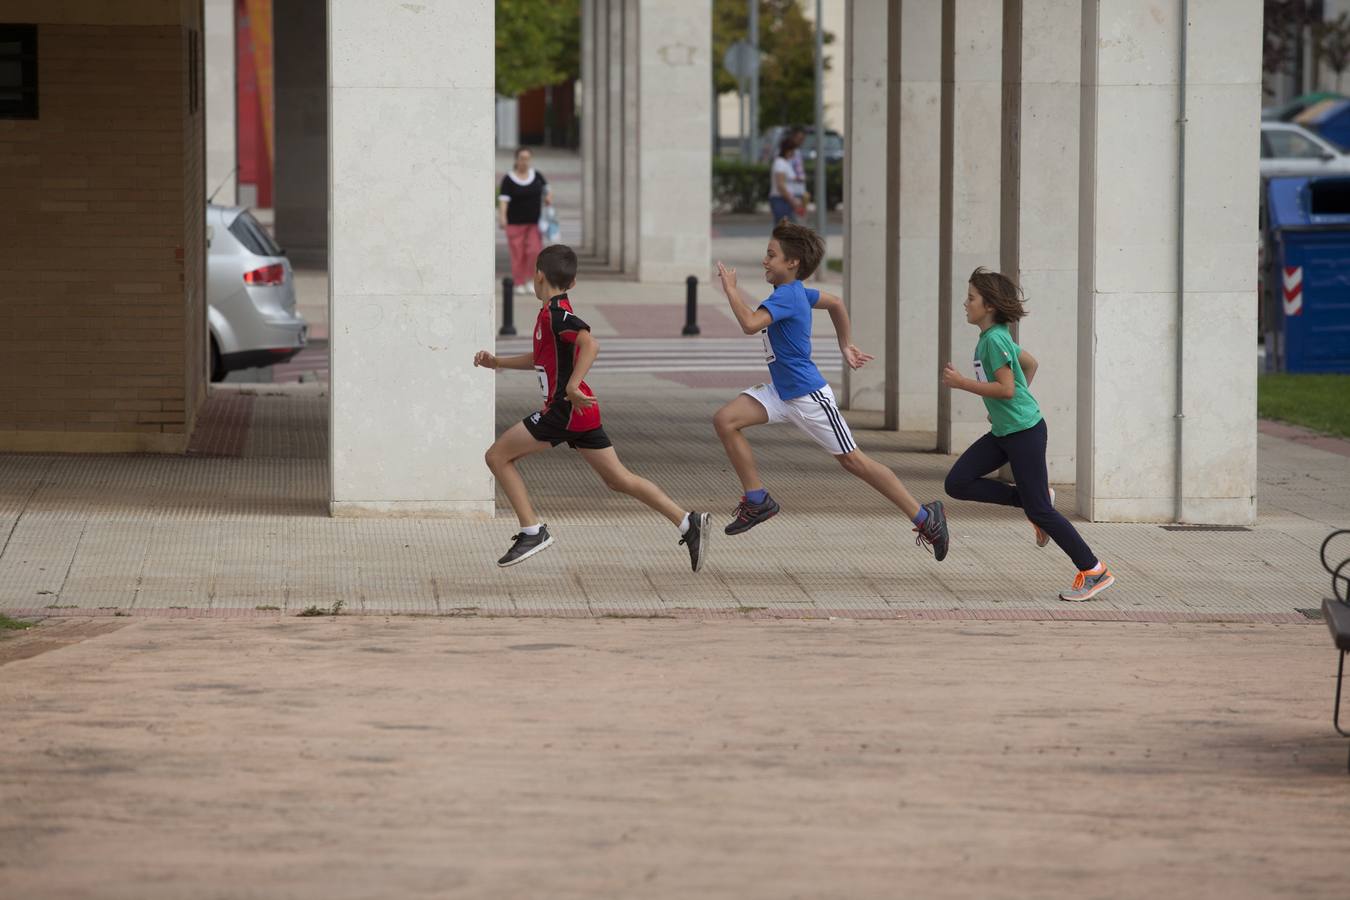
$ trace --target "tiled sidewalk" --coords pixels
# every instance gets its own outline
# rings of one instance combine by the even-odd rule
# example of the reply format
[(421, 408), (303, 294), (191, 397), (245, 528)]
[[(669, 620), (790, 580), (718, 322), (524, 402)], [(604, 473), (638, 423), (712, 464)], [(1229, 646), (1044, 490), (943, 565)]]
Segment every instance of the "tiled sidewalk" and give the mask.
[[(949, 501), (954, 548), (943, 564), (914, 547), (910, 527), (884, 501), (789, 428), (765, 427), (752, 436), (765, 474), (784, 511), (775, 520), (736, 538), (719, 533), (739, 493), (709, 420), (728, 390), (678, 387), (655, 375), (628, 375), (604, 386), (608, 429), (628, 467), (660, 483), (680, 504), (713, 509), (716, 528), (706, 569), (695, 576), (671, 526), (627, 497), (610, 494), (566, 448), (528, 459), (522, 467), (557, 545), (517, 569), (495, 567), (515, 526), (503, 497), (496, 520), (335, 520), (326, 516), (326, 399), (319, 384), (254, 395), (215, 393), (188, 457), (11, 455), (0, 457), (0, 609), (10, 614), (291, 615), (311, 607), (348, 612), (458, 615), (827, 617), (1307, 622), (1300, 609), (1317, 607), (1328, 582), (1315, 561), (1317, 545), (1332, 527), (1350, 522), (1350, 458), (1265, 435), (1260, 438), (1261, 521), (1249, 531), (1168, 530), (1154, 525), (1081, 524), (1081, 530), (1121, 580), (1097, 602), (1068, 606), (1054, 597), (1074, 572), (1056, 548), (1035, 549), (1030, 526), (1007, 510)], [(916, 450), (916, 436), (866, 430), (868, 415), (854, 414), (860, 446), (896, 470), (920, 499), (937, 497), (949, 458)], [(502, 376), (499, 381), (499, 423), (506, 427), (535, 402), (530, 381)], [(1073, 490), (1060, 488), (1059, 508), (1073, 510)]]

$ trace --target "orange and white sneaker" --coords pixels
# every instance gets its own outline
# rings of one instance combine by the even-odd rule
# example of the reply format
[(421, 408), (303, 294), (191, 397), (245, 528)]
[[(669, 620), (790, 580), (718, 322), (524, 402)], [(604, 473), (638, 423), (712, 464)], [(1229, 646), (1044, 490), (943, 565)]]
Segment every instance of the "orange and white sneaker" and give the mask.
[(1089, 600), (1113, 585), (1115, 580), (1113, 575), (1105, 565), (1099, 562), (1098, 566), (1101, 571), (1080, 571), (1075, 578), (1072, 588), (1059, 593), (1059, 599), (1071, 602), (1081, 602)]
[[(1039, 548), (1043, 548), (1048, 545), (1050, 538), (1048, 534), (1037, 525), (1033, 523), (1036, 545)], [(1053, 488), (1049, 488), (1049, 492), (1052, 508), (1055, 501), (1055, 492)]]

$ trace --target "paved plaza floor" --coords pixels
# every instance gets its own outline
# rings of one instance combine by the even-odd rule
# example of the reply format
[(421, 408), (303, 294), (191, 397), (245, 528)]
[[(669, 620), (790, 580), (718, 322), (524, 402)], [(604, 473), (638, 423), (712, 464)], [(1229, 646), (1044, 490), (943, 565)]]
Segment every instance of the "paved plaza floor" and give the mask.
[[(1235, 898), (1344, 897), (1350, 798), (1344, 743), (1329, 730), (1333, 656), (1321, 625), (1123, 623), (469, 619), (328, 617), (258, 620), (60, 619), (0, 647), (0, 896), (18, 898), (654, 898)], [(84, 642), (5, 664), (5, 648), (36, 640), (60, 643), (67, 629)]]
[[(1327, 580), (1315, 560), (1317, 545), (1329, 530), (1350, 520), (1350, 456), (1270, 436), (1261, 436), (1258, 524), (1238, 531), (1080, 523), (1084, 536), (1120, 579), (1118, 585), (1089, 604), (1067, 605), (1055, 598), (1075, 572), (1056, 548), (1035, 549), (1030, 525), (1011, 510), (949, 500), (951, 555), (940, 564), (915, 546), (909, 523), (889, 504), (789, 426), (761, 426), (752, 436), (769, 487), (784, 509), (776, 518), (741, 536), (721, 535), (740, 491), (710, 424), (712, 411), (755, 373), (685, 371), (677, 359), (669, 373), (598, 370), (591, 383), (602, 399), (608, 429), (629, 468), (660, 483), (678, 503), (714, 512), (714, 531), (704, 572), (693, 574), (673, 526), (630, 498), (608, 492), (589, 468), (564, 447), (525, 460), (521, 467), (556, 545), (509, 571), (495, 566), (516, 526), (503, 497), (494, 520), (411, 519), (355, 520), (327, 517), (326, 400), (321, 385), (300, 385), (271, 394), (220, 390), (208, 405), (189, 456), (0, 455), (0, 612), (16, 615), (293, 615), (312, 606), (343, 611), (515, 616), (692, 615), (1013, 618), (1298, 623), (1326, 592)], [(866, 429), (868, 415), (852, 415), (860, 447), (896, 471), (923, 501), (938, 497), (950, 457), (918, 450), (925, 437)], [(498, 426), (504, 429), (538, 403), (530, 374), (499, 373)], [(1063, 485), (1057, 506), (1072, 514), (1075, 492)]]

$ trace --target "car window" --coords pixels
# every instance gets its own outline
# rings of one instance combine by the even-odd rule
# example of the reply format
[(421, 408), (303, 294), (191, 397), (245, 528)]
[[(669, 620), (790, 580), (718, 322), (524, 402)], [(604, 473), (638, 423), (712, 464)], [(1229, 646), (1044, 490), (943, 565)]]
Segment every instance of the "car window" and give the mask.
[(257, 220), (248, 212), (242, 212), (229, 226), (229, 231), (252, 253), (263, 256), (278, 256), (283, 255), (281, 249)]
[(1275, 157), (1282, 158), (1310, 159), (1319, 158), (1324, 151), (1318, 144), (1297, 132), (1281, 130), (1272, 130), (1267, 133), (1272, 153)]

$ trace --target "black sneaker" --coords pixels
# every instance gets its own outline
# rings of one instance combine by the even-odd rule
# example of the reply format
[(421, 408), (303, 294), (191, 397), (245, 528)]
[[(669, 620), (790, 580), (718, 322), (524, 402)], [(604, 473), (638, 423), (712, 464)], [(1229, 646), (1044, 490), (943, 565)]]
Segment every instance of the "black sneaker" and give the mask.
[(710, 513), (701, 513), (690, 511), (689, 516), (689, 527), (686, 533), (679, 539), (679, 544), (687, 545), (690, 557), (692, 570), (697, 573), (703, 566), (710, 535), (706, 532), (710, 517)]
[(935, 501), (922, 507), (929, 512), (923, 526), (912, 529), (917, 535), (915, 544), (931, 550), (936, 561), (942, 561), (947, 555), (949, 544), (949, 534), (946, 520), (941, 501)]
[(498, 560), (498, 567), (508, 567), (519, 563), (525, 560), (550, 546), (554, 542), (545, 524), (536, 535), (530, 535), (520, 532), (512, 537), (513, 546), (505, 555)]
[(770, 518), (780, 511), (779, 504), (766, 494), (764, 502), (756, 505), (750, 502), (743, 496), (740, 503), (733, 513), (733, 520), (723, 531), (729, 535), (741, 533)]

